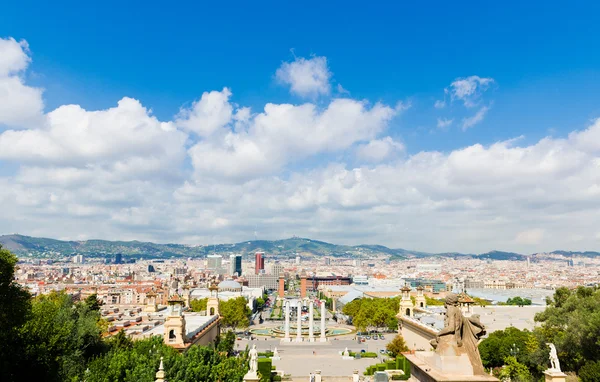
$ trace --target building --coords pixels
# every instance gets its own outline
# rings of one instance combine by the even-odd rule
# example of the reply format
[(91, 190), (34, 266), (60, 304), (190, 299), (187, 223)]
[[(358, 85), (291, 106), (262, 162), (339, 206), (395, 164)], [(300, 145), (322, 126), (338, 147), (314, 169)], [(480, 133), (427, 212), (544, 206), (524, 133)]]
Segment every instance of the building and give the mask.
[(221, 268), (222, 264), (222, 256), (218, 255), (208, 255), (207, 258), (207, 268), (210, 269), (216, 270)]
[(298, 265), (300, 265), (301, 261), (301, 257), (300, 256), (296, 256), (295, 260), (295, 264)]
[(441, 273), (442, 269), (442, 268), (441, 264), (437, 263), (421, 263), (416, 265), (416, 271), (419, 272), (440, 273)]
[(264, 252), (256, 252), (255, 257), (255, 275), (257, 275), (261, 273), (264, 273)]
[(237, 276), (241, 276), (242, 274), (242, 256), (240, 255), (233, 255), (231, 256), (230, 257), (230, 269), (229, 273), (232, 277), (233, 276), (237, 274)]
[(83, 264), (84, 262), (84, 256), (80, 254), (76, 254), (78, 255), (73, 256), (72, 261), (74, 263), (79, 264)]
[(325, 260), (325, 264), (326, 266), (330, 266), (331, 264), (331, 259), (330, 257), (326, 257)]
[(318, 290), (319, 286), (332, 285), (348, 285), (352, 284), (352, 279), (351, 277), (336, 275), (330, 276), (312, 276), (307, 278), (307, 290), (314, 291)]
[(408, 278), (404, 280), (413, 290), (420, 286), (426, 290), (434, 293), (438, 293), (446, 291), (446, 284), (443, 280), (438, 280), (419, 278)]
[(279, 276), (283, 274), (284, 272), (284, 268), (282, 264), (278, 262), (276, 262), (272, 265), (271, 270), (271, 274), (275, 276)]
[(270, 290), (278, 290), (278, 284), (279, 276), (269, 275), (263, 273), (256, 275), (247, 275), (249, 289), (250, 288), (264, 288)]
[(114, 263), (117, 264), (122, 264), (123, 262), (122, 258), (122, 254), (119, 253), (115, 255), (115, 258)]
[(365, 275), (357, 275), (352, 278), (353, 282), (353, 284), (358, 285), (368, 285), (368, 277)]

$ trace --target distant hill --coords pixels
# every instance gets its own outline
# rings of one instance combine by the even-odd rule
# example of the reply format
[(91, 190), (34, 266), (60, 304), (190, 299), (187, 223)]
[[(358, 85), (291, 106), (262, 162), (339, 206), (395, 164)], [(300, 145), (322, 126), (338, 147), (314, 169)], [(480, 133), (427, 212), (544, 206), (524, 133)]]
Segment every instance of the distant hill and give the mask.
[[(270, 255), (281, 256), (291, 256), (298, 254), (305, 256), (322, 256), (366, 258), (379, 256), (388, 258), (392, 260), (401, 260), (409, 258), (474, 258), (498, 260), (526, 260), (528, 256), (521, 254), (496, 250), (480, 254), (466, 254), (455, 252), (433, 253), (414, 251), (399, 248), (394, 249), (379, 245), (371, 245), (365, 244), (354, 246), (338, 245), (320, 241), (296, 237), (280, 240), (258, 240), (248, 241), (232, 244), (205, 245), (159, 244), (150, 242), (128, 241), (91, 240), (81, 241), (65, 241), (47, 238), (40, 238), (15, 234), (0, 236), (0, 244), (18, 255), (23, 256), (30, 254), (34, 256), (45, 256), (54, 253), (65, 256), (77, 253), (92, 257), (112, 256), (118, 253), (128, 256), (140, 258), (203, 257), (211, 253), (224, 254), (251, 254), (259, 251), (263, 251)], [(600, 253), (591, 251), (578, 252), (560, 251), (556, 250), (551, 254), (569, 257), (573, 255), (591, 257), (600, 256)], [(538, 259), (546, 254), (535, 254)]]
[(389, 256), (395, 259), (404, 259), (408, 251), (392, 249), (383, 246), (373, 245), (350, 246), (338, 245), (310, 239), (294, 237), (288, 239), (271, 241), (261, 240), (247, 241), (233, 244), (203, 245), (194, 246), (178, 244), (158, 244), (149, 242), (127, 241), (90, 240), (82, 241), (64, 241), (46, 238), (39, 238), (15, 234), (0, 236), (0, 244), (20, 256), (31, 254), (35, 256), (48, 255), (54, 253), (62, 255), (69, 255), (77, 253), (93, 257), (111, 256), (120, 253), (127, 256), (152, 258), (171, 257), (202, 257), (212, 253), (223, 254), (233, 253), (248, 254), (263, 251), (270, 255), (290, 255), (300, 254), (306, 256), (354, 256), (358, 257)]

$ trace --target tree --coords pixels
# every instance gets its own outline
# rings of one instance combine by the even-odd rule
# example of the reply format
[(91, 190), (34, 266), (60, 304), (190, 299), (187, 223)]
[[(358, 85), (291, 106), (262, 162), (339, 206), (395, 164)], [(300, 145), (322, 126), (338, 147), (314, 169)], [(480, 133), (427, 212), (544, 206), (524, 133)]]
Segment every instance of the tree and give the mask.
[(548, 299), (549, 305), (544, 311), (537, 314), (534, 319), (542, 325), (535, 330), (539, 337), (540, 346), (547, 352), (546, 342), (555, 344), (562, 369), (568, 371), (578, 371), (588, 361), (600, 361), (600, 351), (597, 350), (600, 343), (600, 292), (599, 288), (580, 287), (575, 290), (570, 290), (566, 288), (558, 288), (552, 299)]
[(395, 358), (398, 355), (409, 350), (402, 335), (398, 334), (392, 340), (392, 341), (387, 344), (386, 348), (391, 356)]
[(578, 373), (579, 379), (580, 377), (581, 382), (600, 382), (600, 361), (587, 361), (581, 368)]
[(193, 312), (197, 312), (206, 311), (208, 298), (204, 298), (200, 299), (192, 299), (190, 302), (190, 307)]
[(444, 301), (428, 297), (429, 296), (423, 296), (425, 297), (426, 305), (429, 306), (442, 306), (444, 305)]
[(70, 376), (79, 374), (85, 369), (85, 365), (88, 360), (102, 353), (105, 345), (101, 338), (102, 330), (99, 325), (100, 315), (98, 311), (91, 310), (84, 301), (75, 305), (70, 296), (63, 292), (53, 292), (47, 295), (38, 296), (33, 300), (31, 318), (21, 327), (21, 335), (27, 341), (26, 358), (28, 366), (22, 373), (29, 380), (61, 381), (68, 380)]
[(499, 377), (503, 382), (509, 380), (515, 382), (529, 382), (533, 380), (532, 376), (527, 367), (523, 364), (519, 363), (515, 357), (509, 356), (504, 360), (505, 366), (500, 370)]
[(103, 302), (97, 299), (97, 294), (94, 293), (86, 298), (83, 303), (88, 307), (89, 310), (99, 312), (102, 304), (102, 303)]
[(14, 272), (17, 259), (14, 255), (0, 245), (0, 355), (0, 369), (3, 376), (10, 380), (14, 380), (19, 374), (21, 367), (25, 366), (20, 363), (24, 358), (24, 354), (25, 344), (21, 335), (19, 329), (26, 322), (29, 317), (31, 309), (31, 295), (14, 281)]
[(252, 312), (247, 305), (247, 300), (243, 297), (238, 297), (236, 298), (219, 302), (219, 312), (222, 318), (222, 324), (227, 327), (232, 328), (244, 328), (248, 327), (250, 323), (249, 318)]

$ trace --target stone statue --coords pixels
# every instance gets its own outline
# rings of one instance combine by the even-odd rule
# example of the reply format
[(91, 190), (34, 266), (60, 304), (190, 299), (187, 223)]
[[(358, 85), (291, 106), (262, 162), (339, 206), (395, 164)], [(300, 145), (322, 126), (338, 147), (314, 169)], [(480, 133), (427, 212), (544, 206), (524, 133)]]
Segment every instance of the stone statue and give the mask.
[(550, 350), (549, 356), (551, 365), (551, 369), (549, 370), (557, 371), (561, 371), (560, 366), (559, 360), (558, 358), (556, 349), (554, 344), (550, 343), (546, 343), (547, 346), (549, 346)]
[(249, 374), (253, 374), (256, 375), (258, 368), (258, 352), (256, 349), (256, 345), (253, 345), (252, 349), (249, 351), (249, 355), (250, 359), (249, 364), (250, 367)]
[(276, 346), (273, 351), (273, 357), (277, 357), (279, 356), (278, 351)]
[(347, 347), (346, 347), (343, 353), (344, 358), (345, 357), (348, 357), (349, 356), (349, 352)]
[(486, 333), (484, 325), (481, 323), (479, 315), (474, 315), (470, 317), (464, 317), (459, 306), (458, 295), (453, 293), (448, 293), (445, 300), (446, 316), (444, 321), (445, 327), (437, 334), (436, 339), (432, 340), (431, 344), (437, 354), (442, 355), (451, 355), (466, 354), (473, 368), (474, 375), (485, 375), (485, 373), (477, 346), (480, 338)]

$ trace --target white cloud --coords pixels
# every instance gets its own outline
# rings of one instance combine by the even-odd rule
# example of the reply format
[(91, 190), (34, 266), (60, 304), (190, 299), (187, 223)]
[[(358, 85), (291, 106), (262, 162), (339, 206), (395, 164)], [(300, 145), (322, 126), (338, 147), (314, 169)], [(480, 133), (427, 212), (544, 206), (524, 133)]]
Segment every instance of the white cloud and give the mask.
[(173, 172), (172, 166), (178, 166), (185, 157), (184, 145), (186, 138), (185, 134), (175, 129), (172, 123), (160, 122), (154, 117), (136, 100), (129, 98), (122, 98), (116, 107), (99, 111), (87, 111), (76, 105), (61, 106), (47, 115), (45, 124), (38, 128), (23, 130), (9, 130), (0, 134), (0, 159), (14, 161), (19, 163), (46, 166), (53, 165), (91, 169), (95, 167), (106, 168), (133, 176), (162, 171)]
[(337, 92), (342, 95), (350, 95), (350, 92), (344, 88), (343, 87), (341, 84), (337, 84)]
[(452, 100), (457, 99), (463, 101), (464, 105), (469, 108), (477, 106), (479, 98), (480, 98), (482, 93), (487, 90), (490, 85), (495, 81), (491, 78), (483, 78), (475, 75), (464, 78), (458, 78), (451, 83), (450, 87), (446, 90), (450, 95)]
[(328, 95), (330, 92), (330, 85), (329, 81), (331, 76), (327, 63), (326, 57), (321, 57), (315, 56), (309, 59), (298, 57), (292, 62), (284, 62), (276, 72), (276, 77), (279, 82), (290, 86), (290, 92), (303, 97), (314, 97), (320, 95)]
[[(600, 210), (600, 119), (564, 138), (547, 137), (533, 144), (521, 144), (519, 138), (487, 145), (475, 144), (447, 152), (423, 151), (408, 155), (399, 143), (388, 136), (390, 121), (409, 106), (402, 103), (392, 106), (345, 98), (336, 99), (317, 105), (310, 103), (297, 105), (269, 103), (257, 112), (234, 104), (228, 88), (205, 94), (171, 121), (161, 121), (135, 99), (123, 97), (114, 108), (88, 111), (77, 105), (64, 105), (43, 116), (43, 123), (0, 133), (0, 161), (11, 161), (16, 170), (9, 170), (0, 177), (0, 204), (4, 218), (0, 220), (0, 232), (18, 232), (32, 235), (77, 238), (81, 237), (203, 243), (245, 241), (257, 230), (264, 239), (296, 235), (349, 244), (366, 242), (429, 251), (451, 251), (480, 252), (496, 249), (526, 252), (550, 249), (593, 249), (598, 243), (597, 219)], [(22, 73), (29, 59), (15, 59), (3, 67)], [(358, 165), (350, 166), (339, 161), (355, 153)]]
[[(224, 88), (221, 92), (216, 91), (204, 92), (200, 100), (194, 102), (190, 109), (181, 109), (176, 120), (176, 124), (186, 130), (194, 132), (201, 136), (205, 137), (211, 135), (219, 129), (230, 123), (233, 113), (233, 108), (229, 101), (229, 97), (231, 96), (231, 92), (228, 88)], [(242, 111), (247, 115), (248, 110)]]
[(21, 74), (28, 66), (30, 62), (27, 42), (23, 40), (19, 42), (11, 38), (5, 39), (0, 38), (0, 128), (3, 124), (14, 128), (31, 126), (42, 121), (43, 102), (41, 89), (30, 87), (25, 85)]
[(390, 158), (396, 154), (404, 150), (404, 146), (402, 143), (395, 141), (389, 136), (381, 139), (372, 140), (367, 143), (358, 146), (356, 152), (357, 158), (362, 161), (374, 163), (378, 163)]
[(446, 104), (446, 102), (442, 100), (436, 100), (434, 104), (434, 107), (437, 109), (441, 109), (445, 108)]
[(533, 245), (537, 245), (541, 243), (544, 237), (544, 229), (535, 228), (535, 229), (528, 230), (520, 232), (516, 235), (515, 241), (519, 244), (529, 245), (529, 246)]
[(489, 109), (489, 107), (485, 106), (479, 109), (473, 116), (469, 117), (463, 119), (462, 124), (462, 130), (465, 131), (470, 128), (483, 121), (483, 120)]
[(444, 129), (445, 129), (452, 125), (452, 124), (454, 120), (452, 119), (441, 118), (437, 118), (437, 128)]
[(255, 115), (248, 121), (246, 130), (216, 132), (214, 137), (197, 143), (189, 151), (193, 166), (199, 173), (213, 176), (239, 178), (245, 178), (266, 174), (279, 169), (290, 162), (323, 152), (333, 152), (346, 149), (357, 142), (373, 139), (386, 128), (390, 119), (406, 108), (401, 102), (394, 108), (378, 103), (370, 107), (367, 103), (350, 99), (340, 98), (334, 100), (322, 111), (312, 104), (295, 105), (287, 104), (267, 104), (262, 112)]

